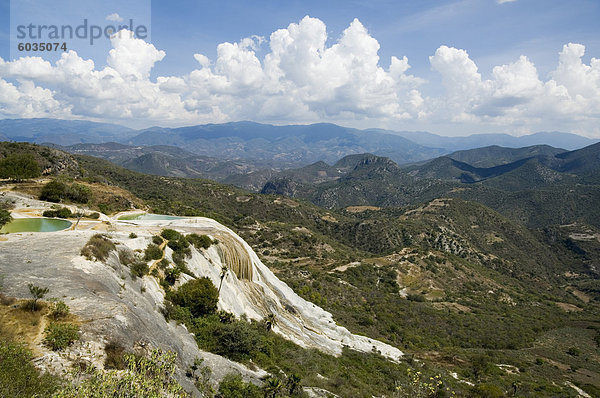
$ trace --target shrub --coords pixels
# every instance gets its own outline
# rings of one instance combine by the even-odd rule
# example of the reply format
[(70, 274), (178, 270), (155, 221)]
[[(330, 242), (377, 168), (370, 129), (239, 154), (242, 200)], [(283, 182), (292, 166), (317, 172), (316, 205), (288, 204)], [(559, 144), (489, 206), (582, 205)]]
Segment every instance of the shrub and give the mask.
[(107, 343), (105, 347), (105, 351), (106, 357), (104, 363), (105, 369), (114, 369), (121, 370), (125, 369), (126, 365), (124, 356), (125, 352), (125, 348), (117, 342), (112, 341)]
[(119, 249), (118, 252), (119, 261), (120, 261), (122, 265), (129, 266), (132, 264), (136, 261), (136, 258), (134, 254), (131, 250), (127, 249)]
[(44, 201), (53, 202), (57, 203), (61, 201), (66, 198), (67, 189), (67, 185), (65, 183), (54, 180), (48, 183), (43, 187), (39, 198)]
[(44, 329), (44, 344), (54, 351), (59, 351), (64, 349), (79, 339), (79, 328), (77, 325), (70, 323), (61, 323), (53, 322)]
[(180, 238), (176, 240), (169, 240), (167, 245), (175, 252), (179, 252), (188, 255), (192, 254), (189, 248), (189, 243), (184, 236), (180, 236)]
[(407, 298), (409, 301), (421, 302), (425, 302), (426, 300), (424, 296), (420, 294), (409, 294), (408, 293)]
[(54, 180), (43, 186), (40, 196), (40, 200), (58, 203), (64, 200), (69, 200), (76, 203), (88, 203), (92, 196), (92, 192), (90, 188), (81, 184), (76, 183), (69, 185), (60, 181)]
[(198, 249), (207, 249), (214, 243), (209, 236), (205, 235), (200, 235), (193, 233), (186, 236), (187, 240), (192, 244)]
[(170, 295), (169, 299), (175, 304), (184, 307), (189, 308), (193, 316), (198, 317), (205, 315), (214, 313), (217, 309), (218, 295), (217, 289), (209, 279), (205, 277), (192, 280), (180, 286), (178, 290)]
[(479, 384), (472, 389), (473, 397), (490, 398), (501, 398), (505, 396), (504, 391), (497, 386), (492, 384)]
[(63, 207), (57, 210), (48, 210), (44, 211), (42, 215), (45, 217), (56, 218), (68, 218), (73, 216), (72, 212), (67, 208)]
[(133, 232), (132, 231), (129, 235), (130, 240), (131, 239), (134, 239), (138, 237), (137, 234), (136, 234)]
[(133, 277), (142, 277), (148, 274), (149, 272), (149, 267), (146, 262), (142, 261), (137, 261), (131, 265), (130, 268), (130, 272)]
[(72, 383), (54, 397), (56, 398), (103, 398), (132, 397), (146, 397), (151, 398), (170, 397), (175, 398), (188, 396), (175, 379), (175, 364), (176, 354), (172, 352), (163, 353), (159, 350), (153, 350), (148, 358), (140, 358), (130, 354), (125, 354), (126, 369), (122, 371), (113, 370), (104, 372), (100, 370), (95, 370), (80, 383)]
[(56, 320), (63, 318), (64, 318), (69, 315), (70, 310), (69, 306), (66, 304), (61, 300), (60, 300), (51, 304), (50, 311), (50, 317), (51, 317)]
[(6, 224), (12, 221), (12, 217), (9, 211), (3, 208), (0, 208), (0, 228), (1, 228)]
[(185, 254), (184, 254), (180, 252), (174, 252), (172, 255), (173, 262), (181, 269), (187, 269), (187, 267), (185, 259)]
[[(249, 323), (244, 321), (229, 323), (217, 323), (204, 331), (211, 334), (210, 340), (214, 346), (210, 348), (210, 351), (228, 358), (235, 361), (242, 361), (253, 357), (259, 351), (262, 344), (261, 334)], [(197, 336), (201, 340), (203, 336)]]
[(159, 236), (156, 235), (152, 237), (152, 243), (159, 246), (163, 243), (163, 239)]
[(59, 379), (47, 373), (43, 374), (33, 365), (31, 352), (23, 345), (0, 340), (0, 397), (43, 397), (50, 396), (59, 387)]
[(169, 268), (165, 270), (165, 281), (167, 284), (167, 286), (173, 286), (179, 277), (182, 271), (178, 268)]
[(92, 196), (92, 192), (90, 188), (84, 185), (75, 183), (67, 188), (66, 194), (67, 198), (74, 202), (84, 204), (89, 202)]
[(164, 239), (169, 240), (176, 240), (180, 238), (181, 236), (182, 235), (178, 232), (172, 229), (165, 229), (161, 231), (161, 235)]
[(567, 350), (567, 354), (571, 355), (572, 356), (579, 356), (581, 354), (581, 350), (579, 348), (575, 347), (571, 347)]
[(230, 373), (223, 378), (219, 386), (217, 397), (220, 398), (261, 398), (263, 395), (259, 387), (251, 383), (245, 383), (240, 374)]
[(117, 249), (114, 243), (104, 235), (100, 234), (96, 234), (90, 238), (90, 239), (82, 249), (80, 254), (84, 256), (89, 260), (93, 260), (106, 261), (110, 252), (111, 251)]
[(156, 260), (160, 259), (163, 255), (163, 253), (161, 249), (156, 245), (152, 243), (150, 244), (149, 244), (145, 250), (144, 258), (148, 261), (152, 260)]
[(97, 212), (93, 212), (88, 214), (84, 217), (86, 217), (90, 219), (98, 219), (100, 218), (100, 214)]
[(14, 154), (8, 156), (0, 161), (0, 178), (9, 178), (18, 181), (25, 179), (38, 177), (41, 174), (39, 165), (32, 155), (28, 154)]
[(164, 270), (169, 266), (169, 261), (167, 259), (163, 259), (157, 264), (158, 266), (158, 267)]

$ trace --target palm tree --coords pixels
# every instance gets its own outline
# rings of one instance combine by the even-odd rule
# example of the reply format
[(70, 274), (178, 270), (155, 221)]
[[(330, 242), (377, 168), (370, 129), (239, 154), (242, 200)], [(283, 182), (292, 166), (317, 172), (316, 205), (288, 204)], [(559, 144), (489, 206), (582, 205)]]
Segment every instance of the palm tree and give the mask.
[(272, 330), (272, 329), (277, 323), (276, 317), (275, 314), (271, 313), (264, 318), (263, 322), (266, 329), (268, 331)]
[(227, 266), (225, 265), (223, 265), (221, 269), (220, 278), (220, 284), (218, 290), (218, 294), (219, 296), (222, 285), (223, 281), (226, 277), (227, 276), (229, 271)]
[(266, 398), (274, 398), (280, 393), (284, 386), (284, 385), (280, 379), (274, 376), (269, 376), (265, 381), (264, 386), (263, 384), (264, 396)]
[(288, 377), (287, 382), (288, 391), (290, 395), (294, 395), (299, 389), (300, 387), (301, 377), (297, 374), (293, 373), (295, 374), (292, 374)]

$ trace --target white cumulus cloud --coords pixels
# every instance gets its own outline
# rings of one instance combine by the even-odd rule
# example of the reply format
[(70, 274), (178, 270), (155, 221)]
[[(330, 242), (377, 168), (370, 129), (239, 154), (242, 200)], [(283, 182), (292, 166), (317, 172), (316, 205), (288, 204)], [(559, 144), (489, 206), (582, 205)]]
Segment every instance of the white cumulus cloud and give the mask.
[(384, 67), (379, 56), (380, 44), (357, 18), (330, 44), (326, 26), (320, 19), (308, 17), (274, 32), (267, 38), (252, 36), (235, 43), (224, 42), (218, 45), (215, 60), (201, 54), (191, 54), (198, 63), (196, 68), (183, 75), (150, 77), (152, 68), (166, 56), (165, 52), (123, 30), (112, 38), (106, 66), (100, 68), (91, 60), (82, 58), (74, 51), (66, 52), (53, 64), (39, 57), (24, 57), (8, 62), (0, 59), (0, 115), (6, 117), (71, 117), (101, 119), (117, 122), (143, 121), (147, 124), (178, 125), (249, 119), (259, 121), (286, 123), (327, 121), (350, 125), (400, 127), (411, 125), (464, 126), (507, 131), (516, 130), (562, 129), (600, 136), (600, 60), (592, 58), (589, 64), (583, 62), (585, 47), (580, 44), (567, 43), (559, 54), (556, 69), (542, 79), (533, 63), (526, 55), (482, 73), (466, 50), (441, 45), (429, 59), (432, 69), (438, 73), (444, 90), (442, 94), (427, 96), (427, 88), (433, 84), (409, 73), (410, 65), (406, 56), (392, 56)]

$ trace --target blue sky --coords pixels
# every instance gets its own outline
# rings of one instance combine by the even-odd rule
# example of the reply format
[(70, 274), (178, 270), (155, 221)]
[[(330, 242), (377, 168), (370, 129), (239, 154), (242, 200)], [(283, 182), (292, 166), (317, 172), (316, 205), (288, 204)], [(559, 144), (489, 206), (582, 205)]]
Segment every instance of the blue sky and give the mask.
[[(426, 130), (449, 135), (497, 131), (522, 134), (543, 130), (571, 131), (590, 136), (600, 136), (600, 65), (591, 60), (600, 57), (600, 2), (596, 0), (556, 1), (552, 0), (368, 1), (154, 1), (146, 0), (93, 2), (60, 0), (51, 3), (38, 0), (14, 0), (11, 28), (10, 1), (0, 0), (0, 57), (7, 61), (0, 73), (0, 117), (27, 117), (42, 116), (102, 120), (138, 127), (149, 125), (179, 125), (247, 119), (280, 124), (326, 121), (358, 127), (381, 127), (402, 130)], [(79, 24), (84, 17), (100, 25), (112, 23), (107, 15), (115, 13), (125, 20), (131, 17), (150, 28), (151, 39), (112, 41), (106, 38), (91, 46), (84, 42), (69, 42), (69, 48), (75, 51), (62, 65), (55, 64), (63, 53), (42, 53), (37, 60), (17, 58), (22, 55), (9, 49), (16, 25), (27, 19), (35, 23)], [(278, 36), (280, 47), (274, 48), (271, 35)], [(139, 93), (124, 100), (117, 93)], [(392, 56), (399, 62), (390, 69)], [(94, 61), (91, 70), (85, 61)], [(117, 80), (123, 87), (114, 90)]]

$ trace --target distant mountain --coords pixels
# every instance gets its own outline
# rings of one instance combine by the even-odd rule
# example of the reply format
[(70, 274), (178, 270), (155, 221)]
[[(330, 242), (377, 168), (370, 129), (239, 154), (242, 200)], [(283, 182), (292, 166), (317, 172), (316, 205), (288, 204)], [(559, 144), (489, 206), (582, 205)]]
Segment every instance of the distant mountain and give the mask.
[(477, 167), (492, 167), (510, 163), (535, 156), (553, 156), (563, 152), (567, 152), (566, 150), (552, 147), (548, 145), (537, 145), (520, 148), (510, 148), (495, 145), (491, 146), (454, 152), (447, 157)]
[(583, 137), (575, 134), (558, 132), (539, 132), (534, 134), (517, 137), (506, 134), (475, 134), (467, 136), (455, 137), (442, 136), (426, 132), (409, 132), (405, 131), (395, 132), (387, 130), (372, 129), (366, 131), (372, 131), (382, 133), (392, 133), (408, 139), (418, 144), (425, 146), (439, 148), (449, 151), (454, 151), (492, 146), (496, 145), (499, 146), (513, 148), (518, 148), (537, 145), (548, 145), (557, 148), (564, 148), (568, 150), (578, 149), (599, 142), (600, 140)]
[(51, 143), (59, 145), (71, 145), (79, 143), (100, 143), (110, 141), (115, 141), (135, 135), (136, 130), (114, 124), (101, 123), (79, 120), (64, 120), (41, 118), (35, 118), (33, 119), (4, 119), (0, 120), (0, 134), (6, 138), (0, 137), (4, 140), (21, 141), (37, 143)]
[(134, 145), (167, 145), (178, 146), (203, 156), (218, 156), (225, 159), (241, 159), (267, 161), (277, 167), (296, 167), (320, 161), (333, 162), (346, 155), (369, 152), (375, 154), (388, 156), (398, 163), (417, 162), (441, 155), (446, 151), (416, 144), (409, 140), (396, 135), (368, 132), (325, 123), (306, 125), (275, 126), (250, 122), (236, 122), (221, 124), (213, 124), (171, 129), (155, 128), (145, 130), (125, 142)]
[[(491, 167), (478, 167), (444, 156), (420, 165), (401, 167), (389, 159), (369, 154), (347, 156), (330, 168), (339, 173), (338, 178), (322, 182), (306, 178), (306, 168), (277, 174), (264, 185), (261, 193), (278, 194), (304, 199), (327, 208), (344, 208), (350, 206), (367, 206), (390, 207), (421, 203), (436, 197), (451, 196), (480, 202), (514, 219), (531, 226), (555, 224), (578, 218), (587, 223), (600, 226), (600, 209), (597, 205), (600, 201), (600, 144), (595, 144), (579, 150), (552, 154), (553, 150), (545, 149), (542, 154)], [(506, 159), (506, 152), (495, 148), (494, 152), (502, 154), (502, 159)], [(531, 150), (522, 150), (522, 154)], [(320, 165), (325, 170), (327, 165)]]
[(149, 174), (178, 177), (197, 178), (208, 178), (216, 180), (222, 180), (228, 176), (249, 173), (267, 166), (259, 163), (255, 164), (248, 162), (223, 160), (206, 156), (200, 156), (178, 147), (162, 145), (152, 146), (133, 146), (111, 142), (100, 144), (80, 144), (58, 148), (74, 154), (87, 155), (103, 158), (131, 170)]

